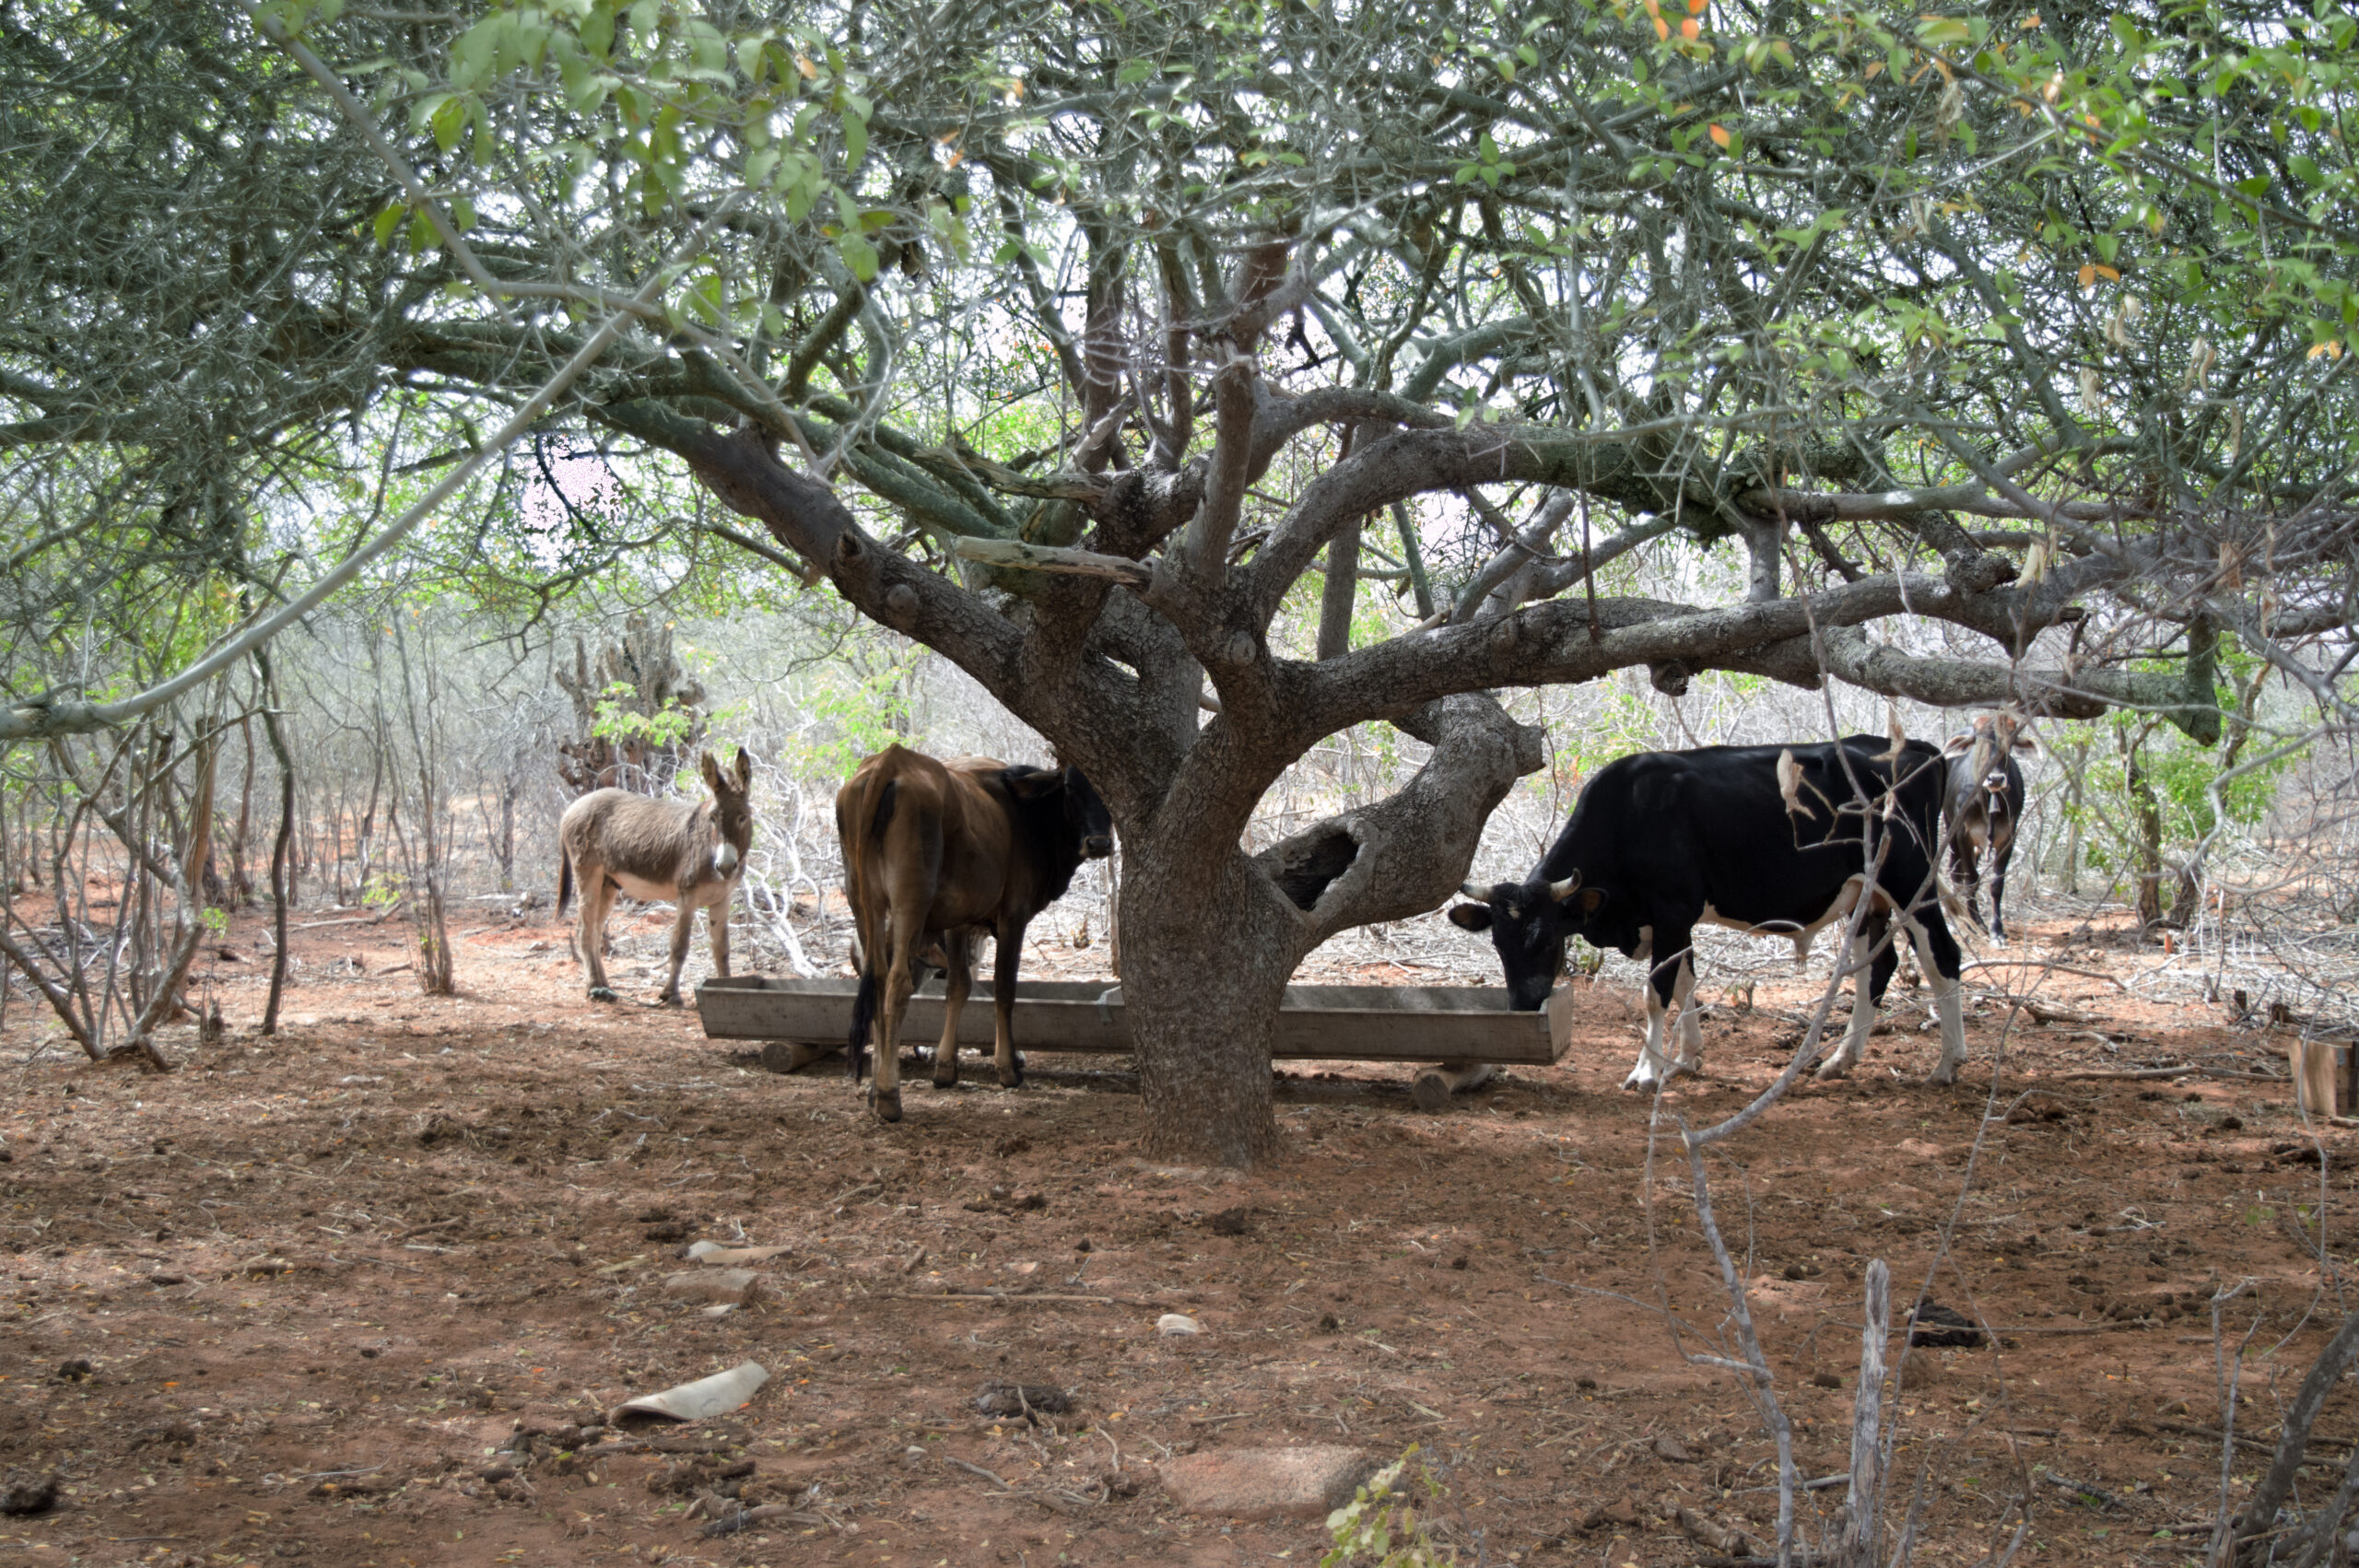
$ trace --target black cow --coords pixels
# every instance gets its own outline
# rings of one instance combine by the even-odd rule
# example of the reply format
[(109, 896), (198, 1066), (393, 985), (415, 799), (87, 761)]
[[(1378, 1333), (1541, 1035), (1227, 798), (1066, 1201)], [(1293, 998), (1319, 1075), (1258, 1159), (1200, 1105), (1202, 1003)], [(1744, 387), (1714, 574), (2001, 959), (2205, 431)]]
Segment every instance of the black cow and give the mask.
[[(1852, 736), (1838, 743), (1787, 747), (1727, 747), (1630, 755), (1602, 768), (1584, 788), (1565, 829), (1525, 883), (1463, 887), (1472, 902), (1452, 907), (1449, 919), (1467, 930), (1489, 930), (1502, 960), (1514, 1009), (1539, 1010), (1562, 969), (1568, 937), (1651, 962), (1646, 1044), (1624, 1087), (1655, 1088), (1682, 1067), (1699, 1067), (1702, 1046), (1691, 950), (1694, 927), (1704, 921), (1805, 942), (1810, 932), (1850, 915), (1867, 876), (1870, 842), (1884, 855), (1860, 934), (1860, 957), (1874, 953), (1843, 1047), (1818, 1071), (1837, 1077), (1858, 1061), (1898, 955), (1884, 940), (1891, 916), (1901, 913), (1935, 986), (1943, 1049), (1930, 1082), (1950, 1083), (1966, 1056), (1959, 1001), (1960, 953), (1942, 915), (1932, 870), (1946, 777), (1942, 753), (1930, 743), (1909, 741), (1896, 757), (1882, 737)], [(1676, 1060), (1664, 1054), (1666, 1008), (1678, 1008), (1682, 1048)]]
[[(1944, 813), (1952, 880), (1962, 895), (1968, 915), (2002, 944), (2006, 940), (2002, 908), (2006, 873), (2025, 800), (2025, 781), (2014, 754), (2037, 755), (2037, 745), (2024, 730), (2022, 717), (2009, 708), (1977, 716), (1967, 732), (1952, 738), (1943, 748), (1948, 760)], [(1988, 849), (1991, 872), (1991, 919), (1986, 927), (1980, 915), (1978, 851)]]

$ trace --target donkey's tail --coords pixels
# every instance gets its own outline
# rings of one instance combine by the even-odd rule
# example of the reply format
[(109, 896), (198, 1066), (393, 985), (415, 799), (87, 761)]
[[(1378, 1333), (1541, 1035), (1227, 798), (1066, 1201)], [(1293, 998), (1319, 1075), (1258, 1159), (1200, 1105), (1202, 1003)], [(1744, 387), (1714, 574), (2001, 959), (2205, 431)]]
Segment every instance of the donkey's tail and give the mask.
[(572, 894), (572, 866), (569, 852), (560, 846), (560, 869), (556, 907), (557, 916), (562, 918), (570, 901)]

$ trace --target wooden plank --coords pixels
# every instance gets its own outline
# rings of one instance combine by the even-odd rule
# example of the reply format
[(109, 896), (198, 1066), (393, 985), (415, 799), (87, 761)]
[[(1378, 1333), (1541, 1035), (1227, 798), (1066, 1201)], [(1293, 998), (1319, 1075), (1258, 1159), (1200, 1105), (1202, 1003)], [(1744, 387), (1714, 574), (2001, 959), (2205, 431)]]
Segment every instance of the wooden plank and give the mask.
[[(1272, 1054), (1278, 1059), (1450, 1061), (1543, 1065), (1560, 1059), (1569, 1044), (1573, 987), (1562, 989), (1543, 1013), (1508, 1012), (1505, 990), (1490, 988), (1320, 987), (1288, 987), (1280, 1013)], [(737, 977), (708, 980), (698, 990), (698, 1012), (710, 1037), (792, 1041), (837, 1047), (847, 1037), (856, 983), (849, 978)], [(1128, 1053), (1131, 1045), (1120, 987), (1093, 982), (1024, 981), (1019, 990), (1014, 1023), (1020, 1048), (1047, 1052)], [(913, 995), (901, 1035), (905, 1049), (936, 1041), (943, 1024), (942, 982), (936, 978)], [(990, 982), (979, 980), (960, 1018), (959, 1045), (987, 1050), (993, 1043)]]

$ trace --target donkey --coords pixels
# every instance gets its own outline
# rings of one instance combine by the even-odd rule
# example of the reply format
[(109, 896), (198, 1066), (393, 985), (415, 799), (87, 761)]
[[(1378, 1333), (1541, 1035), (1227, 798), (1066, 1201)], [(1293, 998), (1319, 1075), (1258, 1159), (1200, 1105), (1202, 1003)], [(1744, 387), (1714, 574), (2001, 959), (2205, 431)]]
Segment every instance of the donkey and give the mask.
[(614, 788), (597, 790), (577, 800), (565, 813), (559, 826), (561, 862), (557, 910), (562, 917), (578, 876), (582, 894), (577, 940), (592, 1001), (616, 1001), (603, 965), (604, 925), (617, 891), (643, 900), (674, 902), (677, 909), (663, 1004), (680, 1005), (679, 980), (698, 908), (709, 909), (708, 928), (716, 972), (724, 978), (730, 975), (728, 914), (731, 896), (742, 876), (754, 829), (749, 802), (752, 765), (748, 753), (740, 747), (732, 772), (724, 772), (713, 753), (702, 755), (699, 771), (713, 798), (700, 804), (658, 801)]

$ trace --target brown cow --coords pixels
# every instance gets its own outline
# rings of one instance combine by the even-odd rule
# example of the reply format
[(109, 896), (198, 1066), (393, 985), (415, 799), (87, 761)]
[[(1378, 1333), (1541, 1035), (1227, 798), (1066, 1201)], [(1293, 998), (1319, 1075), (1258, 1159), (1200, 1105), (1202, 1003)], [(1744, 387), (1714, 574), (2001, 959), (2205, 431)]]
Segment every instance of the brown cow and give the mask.
[(940, 1088), (956, 1085), (958, 1017), (970, 989), (973, 939), (985, 930), (994, 937), (995, 1069), (1001, 1085), (1013, 1088), (1022, 1083), (1011, 1024), (1023, 934), (1032, 917), (1065, 892), (1081, 860), (1111, 852), (1111, 817), (1078, 768), (1042, 769), (975, 756), (945, 763), (895, 744), (863, 762), (836, 797), (837, 823), (863, 965), (850, 1041), (851, 1070), (857, 1082), (872, 1032), (877, 1058), (868, 1102), (881, 1121), (899, 1120), (898, 1031), (929, 940), (941, 939), (948, 977), (945, 1028), (936, 1048), (933, 1079)]
[(712, 753), (703, 755), (699, 769), (713, 800), (699, 804), (659, 801), (617, 789), (600, 789), (580, 798), (565, 813), (559, 826), (561, 863), (557, 911), (562, 917), (577, 875), (582, 892), (578, 940), (592, 1000), (616, 1000), (603, 965), (604, 924), (617, 891), (640, 899), (674, 902), (677, 908), (663, 1003), (680, 1004), (679, 981), (698, 908), (706, 908), (715, 969), (722, 978), (730, 976), (728, 919), (730, 897), (742, 876), (754, 829), (749, 797), (752, 766), (749, 755), (740, 747), (733, 772), (725, 773)]

